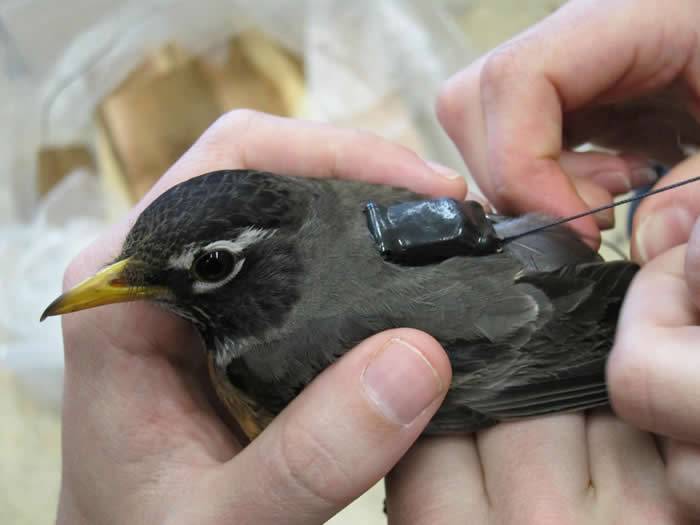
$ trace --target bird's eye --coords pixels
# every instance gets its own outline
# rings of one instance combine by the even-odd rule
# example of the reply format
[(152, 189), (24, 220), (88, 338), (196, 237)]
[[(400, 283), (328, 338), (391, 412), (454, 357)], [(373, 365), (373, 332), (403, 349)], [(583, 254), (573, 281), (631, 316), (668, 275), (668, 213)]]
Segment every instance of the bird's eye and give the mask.
[(235, 267), (235, 258), (233, 254), (226, 250), (215, 250), (200, 255), (195, 261), (192, 267), (192, 271), (199, 280), (211, 283), (220, 281), (229, 276)]

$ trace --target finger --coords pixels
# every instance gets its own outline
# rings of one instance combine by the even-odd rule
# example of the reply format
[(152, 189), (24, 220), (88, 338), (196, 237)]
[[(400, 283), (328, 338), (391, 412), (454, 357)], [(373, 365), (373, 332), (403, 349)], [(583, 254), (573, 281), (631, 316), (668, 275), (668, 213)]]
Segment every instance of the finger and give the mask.
[(280, 523), (297, 524), (322, 523), (385, 476), (416, 439), (441, 403), (450, 381), (449, 361), (436, 341), (423, 333), (406, 328), (383, 333), (368, 339), (323, 373), (292, 402), (253, 443), (221, 469), (209, 493), (210, 509), (216, 522), (238, 522), (245, 516), (252, 523)]
[[(562, 168), (571, 179), (576, 189), (577, 193), (590, 209), (607, 205), (613, 203), (613, 195), (629, 192), (633, 187), (646, 186), (658, 178), (655, 170), (643, 159), (633, 156), (619, 156), (605, 153), (591, 152), (576, 152), (564, 151), (560, 157), (559, 161)], [(593, 214), (597, 226), (602, 230), (612, 228), (615, 223), (615, 211), (612, 207)]]
[(700, 446), (696, 444), (690, 444), (675, 441), (671, 441), (668, 446), (667, 480), (672, 494), (688, 516), (695, 519), (700, 518)]
[[(580, 177), (575, 177), (572, 180), (578, 194), (590, 209), (613, 203), (613, 198), (610, 192), (600, 185), (586, 178)], [(613, 228), (615, 221), (614, 209), (610, 208), (597, 212), (592, 215), (598, 228), (603, 229)]]
[(567, 144), (576, 145), (588, 142), (617, 151), (639, 154), (667, 166), (673, 166), (686, 158), (692, 145), (700, 143), (700, 122), (688, 111), (693, 102), (692, 92), (683, 84), (676, 82), (667, 87), (652, 93), (613, 104), (591, 104), (566, 115), (564, 136)]
[(576, 522), (575, 512), (588, 490), (590, 481), (585, 430), (585, 420), (582, 414), (561, 414), (557, 415), (500, 424), (477, 434), (477, 444), (484, 471), (486, 488), (492, 508), (496, 510), (504, 523), (540, 523), (547, 516), (560, 516), (559, 523)]
[[(632, 255), (637, 261), (646, 262), (669, 249), (687, 242), (696, 219), (700, 216), (700, 181), (650, 197), (642, 200), (635, 214), (632, 238)], [(700, 175), (700, 155), (696, 155), (677, 165), (654, 188), (659, 188)]]
[(83, 261), (72, 275), (72, 280), (87, 277), (115, 254), (130, 225), (146, 206), (167, 189), (190, 178), (218, 169), (257, 169), (297, 176), (337, 178), (392, 185), (435, 196), (445, 196), (463, 199), (466, 193), (466, 183), (464, 177), (446, 167), (423, 160), (411, 151), (367, 132), (284, 118), (248, 110), (236, 110), (225, 115), (212, 125), (200, 138), (163, 176), (134, 208), (125, 220), (82, 256)]
[[(492, 190), (488, 195), (498, 208), (511, 208), (514, 212), (536, 209), (558, 216), (584, 211), (584, 206), (556, 161), (562, 150), (563, 115), (593, 101), (604, 101), (646, 93), (669, 82), (696, 61), (695, 35), (689, 23), (685, 31), (678, 30), (678, 23), (693, 14), (690, 4), (684, 3), (668, 7), (654, 4), (648, 9), (630, 9), (629, 2), (618, 2), (605, 9), (589, 10), (585, 2), (572, 2), (534, 28), (494, 51), (479, 64), (481, 73), (467, 76), (468, 101), (478, 100), (481, 105), (471, 105), (448, 117), (447, 131), (462, 128), (467, 114), (483, 112), (484, 123), (478, 131), (485, 132), (487, 152), (486, 162), (475, 163), (485, 170), (473, 173), (479, 184), (491, 177)], [(574, 227), (587, 237), (598, 235), (591, 217), (577, 221)], [(674, 44), (660, 50), (650, 35), (671, 35)], [(465, 94), (452, 91), (442, 96), (457, 99)], [(631, 24), (636, 31), (619, 31)]]
[(685, 263), (685, 275), (689, 290), (689, 295), (698, 311), (700, 311), (700, 218), (696, 222), (688, 242)]
[(487, 523), (488, 513), (488, 501), (483, 483), (482, 468), (472, 435), (430, 437), (419, 439), (386, 478), (387, 496), (387, 516), (390, 524), (413, 525), (432, 525), (460, 523)]
[(446, 81), (437, 100), (436, 107), (436, 113), (440, 123), (459, 150), (471, 174), (478, 183), (480, 190), (487, 196), (492, 196), (494, 192), (492, 181), (488, 171), (487, 160), (487, 142), (485, 122), (481, 107), (480, 77), (483, 64), (487, 57), (483, 57)]
[(700, 404), (698, 397), (698, 379), (700, 375), (700, 332), (698, 312), (690, 298), (683, 270), (685, 247), (679, 246), (654, 259), (641, 269), (628, 291), (618, 324), (618, 332), (608, 364), (607, 373), (611, 399), (614, 409), (619, 415), (640, 428), (686, 441), (700, 443)]
[(620, 498), (624, 496), (643, 501), (658, 492), (659, 479), (664, 477), (664, 464), (652, 435), (635, 428), (615, 416), (609, 408), (593, 410), (588, 416), (587, 429), (591, 476), (598, 500), (604, 500), (612, 506), (619, 505)]
[(219, 169), (245, 168), (263, 170), (294, 176), (347, 179), (404, 187), (423, 194), (463, 198), (466, 192), (465, 178), (446, 167), (423, 160), (412, 151), (367, 132), (308, 121), (293, 120), (248, 110), (238, 110), (227, 114), (210, 127), (185, 156), (172, 167), (155, 190), (156, 194), (177, 183), (200, 174)]
[[(595, 152), (580, 152), (564, 151), (559, 158), (559, 162), (564, 172), (571, 177), (579, 177), (590, 181), (602, 187), (610, 193), (616, 195), (627, 193), (634, 188), (651, 184), (658, 180), (658, 176), (655, 170), (649, 165), (648, 161), (636, 156), (621, 156), (612, 154)], [(585, 202), (590, 205), (585, 198)]]
[(595, 410), (589, 415), (587, 432), (589, 444), (589, 453), (593, 486), (590, 502), (598, 515), (605, 515), (612, 523), (678, 523), (677, 508), (671, 500), (666, 479), (665, 465), (652, 435), (641, 431), (622, 421), (605, 408)]

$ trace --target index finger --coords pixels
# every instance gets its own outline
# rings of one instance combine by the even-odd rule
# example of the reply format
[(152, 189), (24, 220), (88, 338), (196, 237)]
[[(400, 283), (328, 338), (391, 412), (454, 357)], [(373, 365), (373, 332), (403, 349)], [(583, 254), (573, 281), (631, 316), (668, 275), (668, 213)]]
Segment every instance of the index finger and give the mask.
[(404, 187), (418, 193), (463, 198), (466, 193), (466, 182), (460, 174), (445, 167), (424, 161), (414, 152), (371, 133), (355, 129), (341, 128), (318, 122), (295, 120), (247, 110), (236, 110), (224, 116), (211, 126), (184, 157), (173, 166), (154, 189), (155, 193), (196, 175), (219, 169), (242, 168), (264, 170), (288, 175), (318, 178), (338, 178)]
[(684, 273), (685, 246), (677, 246), (654, 259), (642, 268), (629, 289), (620, 317), (616, 339), (608, 364), (608, 379), (611, 401), (618, 414), (640, 428), (685, 441), (700, 443), (700, 406), (698, 395), (700, 376), (700, 313), (692, 302)]

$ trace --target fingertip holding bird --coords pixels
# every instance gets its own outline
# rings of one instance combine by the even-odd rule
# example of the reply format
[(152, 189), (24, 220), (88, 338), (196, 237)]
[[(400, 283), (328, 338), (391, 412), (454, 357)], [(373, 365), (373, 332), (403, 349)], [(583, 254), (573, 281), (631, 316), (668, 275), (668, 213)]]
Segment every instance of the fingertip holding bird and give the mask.
[(647, 165), (637, 166), (631, 167), (631, 177), (630, 182), (633, 187), (637, 187), (649, 185), (656, 183), (659, 178), (659, 172), (651, 166), (647, 164)]
[(433, 161), (428, 160), (426, 163), (435, 173), (449, 180), (457, 180), (464, 177), (458, 172), (448, 167)]
[(250, 471), (253, 479), (261, 473), (255, 468), (263, 454), (272, 475), (264, 475), (265, 492), (269, 494), (290, 493), (290, 487), (301, 486), (304, 497), (313, 495), (321, 513), (335, 512), (379, 481), (396, 463), (414, 442), (438, 408), (450, 384), (451, 372), (447, 356), (435, 339), (425, 333), (411, 329), (391, 329), (367, 338), (325, 370), (300, 393), (242, 453), (229, 463), (230, 467)]
[(657, 182), (660, 174), (655, 168), (651, 159), (646, 156), (642, 156), (634, 154), (622, 154), (617, 157), (624, 163), (625, 169), (628, 173), (628, 181), (631, 188), (647, 186)]
[(389, 341), (373, 358), (363, 372), (362, 377), (364, 392), (386, 419), (402, 425), (407, 425), (414, 421), (445, 389), (439, 376), (430, 363), (417, 348), (395, 337)]
[(449, 196), (457, 198), (465, 198), (468, 192), (467, 180), (462, 174), (455, 170), (442, 164), (429, 160), (424, 160), (426, 166), (430, 169), (431, 173), (438, 176), (436, 181), (432, 176), (433, 181), (427, 191), (422, 193), (428, 193), (437, 196)]
[(444, 352), (436, 341), (425, 334), (412, 330), (399, 330), (382, 334), (383, 342), (372, 354), (361, 375), (361, 380), (363, 392), (373, 408), (387, 420), (395, 424), (406, 426), (412, 424), (416, 419), (445, 395), (450, 378), (450, 364)]
[(688, 239), (695, 219), (685, 207), (671, 205), (657, 210), (642, 218), (634, 237), (633, 256), (642, 263), (646, 263), (660, 254), (678, 245), (685, 243)]
[[(613, 199), (612, 195), (607, 189), (591, 181), (581, 178), (576, 178), (573, 181), (577, 193), (589, 209), (592, 209), (612, 203)], [(614, 209), (607, 209), (596, 213), (593, 216), (597, 225), (601, 229), (608, 229), (613, 227), (615, 222)]]

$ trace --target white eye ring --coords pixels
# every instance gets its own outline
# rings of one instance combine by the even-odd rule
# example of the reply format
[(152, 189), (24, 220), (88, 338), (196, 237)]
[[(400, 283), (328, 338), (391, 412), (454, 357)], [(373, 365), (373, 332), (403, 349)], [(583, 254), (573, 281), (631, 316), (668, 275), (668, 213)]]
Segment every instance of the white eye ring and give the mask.
[(203, 247), (199, 246), (195, 243), (191, 243), (185, 246), (182, 253), (171, 256), (167, 263), (168, 268), (182, 270), (189, 270), (192, 266), (194, 262), (196, 254), (218, 250), (225, 250), (235, 255), (239, 255), (249, 246), (272, 236), (277, 230), (267, 230), (250, 227), (242, 231), (236, 240), (221, 240), (213, 242)]
[(223, 286), (232, 280), (240, 271), (245, 261), (245, 258), (240, 258), (235, 264), (232, 270), (224, 277), (218, 281), (210, 282), (202, 280), (195, 280), (192, 287), (194, 293), (200, 294), (210, 292)]
[[(221, 240), (213, 242), (204, 247), (203, 253), (210, 253), (216, 251), (227, 251), (235, 257), (240, 257), (240, 254), (250, 245), (270, 237), (274, 234), (274, 230), (264, 230), (253, 228), (248, 228), (241, 233), (235, 241), (225, 240)], [(219, 281), (211, 282), (200, 280), (196, 280), (193, 285), (193, 291), (196, 293), (206, 293), (216, 289), (226, 284), (239, 273), (246, 259), (241, 257), (236, 263), (233, 269), (226, 277)], [(191, 265), (196, 264), (196, 260), (190, 262)]]

